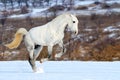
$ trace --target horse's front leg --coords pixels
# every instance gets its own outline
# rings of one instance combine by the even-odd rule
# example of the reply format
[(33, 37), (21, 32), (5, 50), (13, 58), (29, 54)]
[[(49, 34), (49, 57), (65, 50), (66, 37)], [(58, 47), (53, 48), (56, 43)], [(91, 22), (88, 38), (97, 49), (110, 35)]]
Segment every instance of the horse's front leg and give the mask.
[(61, 48), (61, 52), (55, 55), (55, 58), (60, 58), (66, 51), (65, 47), (64, 49), (63, 41), (62, 40), (59, 44), (60, 48)]
[(48, 57), (46, 58), (41, 59), (40, 62), (41, 63), (42, 63), (49, 60), (49, 59), (53, 59), (51, 55), (52, 54), (52, 50), (53, 46), (48, 46)]
[(48, 46), (48, 59), (52, 59), (52, 55), (51, 57), (53, 46)]

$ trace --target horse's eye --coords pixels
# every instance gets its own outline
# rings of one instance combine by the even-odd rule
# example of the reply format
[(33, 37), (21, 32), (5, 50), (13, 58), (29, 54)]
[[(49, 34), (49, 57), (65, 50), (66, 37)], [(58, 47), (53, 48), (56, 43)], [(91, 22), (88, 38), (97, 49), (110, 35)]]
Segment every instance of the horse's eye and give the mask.
[(75, 23), (75, 21), (72, 22)]

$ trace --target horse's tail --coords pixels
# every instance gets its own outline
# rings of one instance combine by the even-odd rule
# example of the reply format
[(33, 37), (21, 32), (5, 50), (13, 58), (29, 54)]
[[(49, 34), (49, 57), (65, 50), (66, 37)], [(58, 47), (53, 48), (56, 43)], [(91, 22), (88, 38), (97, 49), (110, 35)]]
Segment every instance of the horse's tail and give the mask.
[(17, 48), (20, 44), (23, 38), (23, 36), (27, 34), (28, 32), (25, 28), (22, 28), (18, 29), (15, 35), (14, 39), (11, 43), (4, 45), (10, 49), (12, 49)]

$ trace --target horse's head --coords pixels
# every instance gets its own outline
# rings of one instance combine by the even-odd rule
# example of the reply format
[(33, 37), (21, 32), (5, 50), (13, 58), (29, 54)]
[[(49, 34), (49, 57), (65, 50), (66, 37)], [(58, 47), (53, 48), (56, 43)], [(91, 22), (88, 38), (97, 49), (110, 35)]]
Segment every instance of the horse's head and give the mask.
[(68, 29), (70, 29), (73, 33), (77, 35), (78, 33), (78, 20), (76, 16), (71, 14), (69, 15), (70, 19), (69, 21), (68, 19)]

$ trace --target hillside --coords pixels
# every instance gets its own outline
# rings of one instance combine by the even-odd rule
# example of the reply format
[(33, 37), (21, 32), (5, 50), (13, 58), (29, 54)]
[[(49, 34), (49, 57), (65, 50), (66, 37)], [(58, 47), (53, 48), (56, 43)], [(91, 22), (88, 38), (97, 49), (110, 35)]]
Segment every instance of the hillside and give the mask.
[[(71, 36), (70, 32), (66, 30), (65, 29), (64, 45), (66, 48), (66, 54), (65, 54), (59, 59), (57, 60), (86, 60), (105, 61), (109, 61), (120, 60), (120, 49), (119, 51), (120, 43), (120, 1), (112, 0), (106, 0), (108, 1), (104, 2), (101, 0), (98, 3), (94, 0), (83, 0), (85, 1), (75, 0), (73, 5), (69, 5), (71, 4), (66, 4), (69, 6), (61, 5), (63, 0), (59, 0), (56, 6), (55, 0), (51, 0), (51, 5), (48, 5), (44, 4), (44, 7), (39, 6), (34, 8), (33, 6), (18, 8), (14, 6), (13, 10), (6, 8), (6, 10), (1, 10), (3, 9), (1, 6), (0, 11), (0, 16), (1, 21), (0, 30), (0, 56), (0, 60), (24, 60), (28, 59), (28, 52), (27, 52), (23, 42), (22, 43), (19, 48), (12, 50), (10, 50), (2, 45), (11, 42), (17, 29), (21, 27), (23, 27), (27, 29), (28, 30), (33, 27), (37, 26), (42, 25), (50, 21), (58, 15), (59, 15), (66, 12), (71, 13), (76, 15), (79, 20), (79, 34), (75, 37)], [(45, 46), (39, 58), (39, 59), (47, 56), (47, 51)], [(53, 55), (60, 52), (60, 48), (56, 45), (54, 48)], [(0, 5), (3, 6), (2, 2)], [(13, 3), (16, 4), (18, 3)]]

